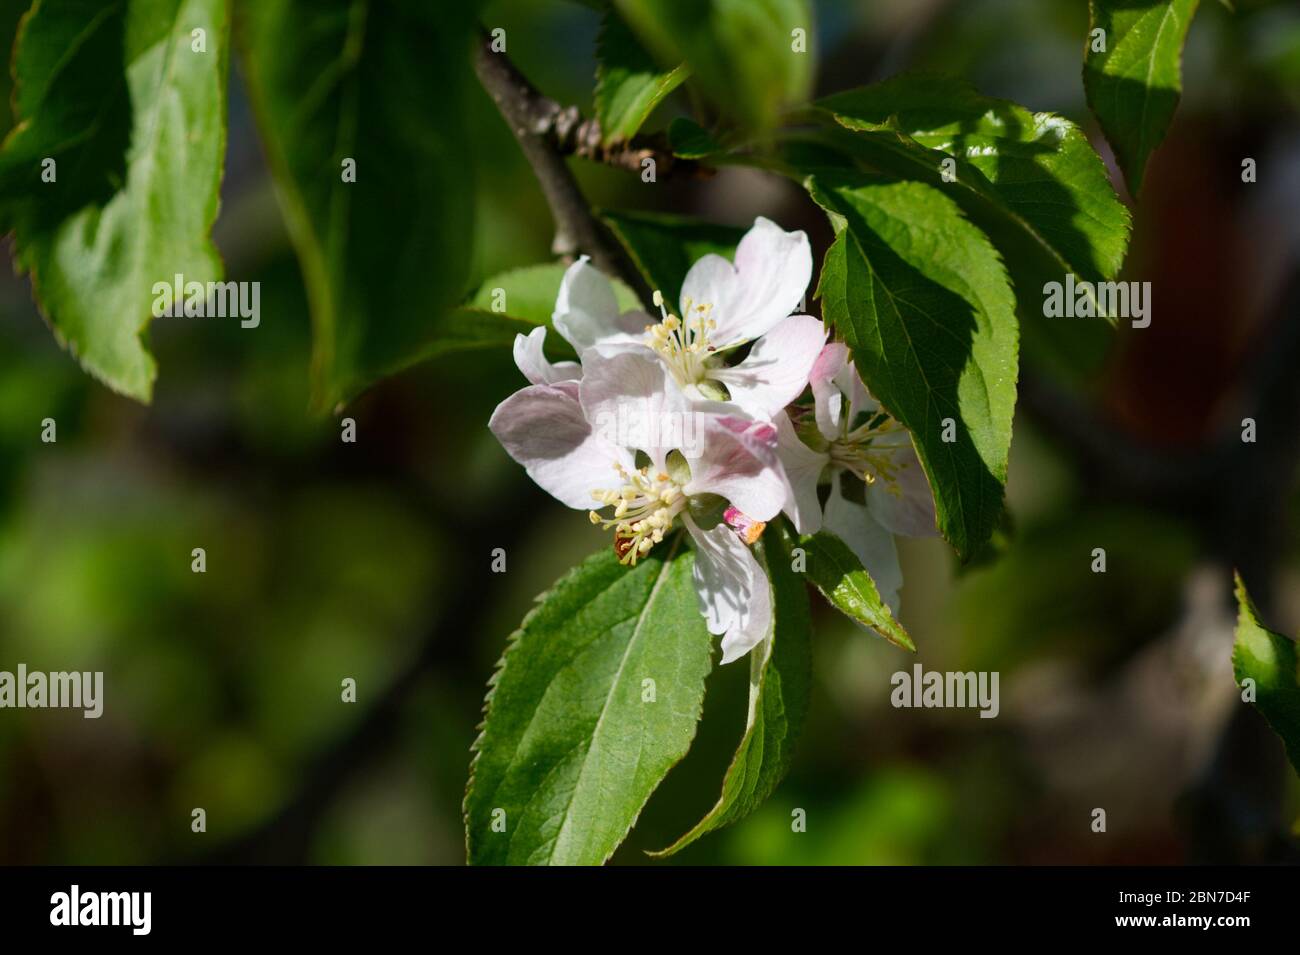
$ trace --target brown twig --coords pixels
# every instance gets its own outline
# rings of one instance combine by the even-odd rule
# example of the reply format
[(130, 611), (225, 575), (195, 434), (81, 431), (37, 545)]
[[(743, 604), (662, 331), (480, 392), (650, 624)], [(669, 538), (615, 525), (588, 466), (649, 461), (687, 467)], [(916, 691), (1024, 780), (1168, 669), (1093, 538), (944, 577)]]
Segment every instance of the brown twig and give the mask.
[(638, 135), (629, 140), (606, 143), (600, 123), (596, 118), (583, 119), (576, 106), (563, 107), (539, 94), (534, 101), (536, 119), (535, 130), (562, 155), (572, 155), (639, 174), (643, 172), (645, 160), (653, 159), (657, 177), (682, 176), (705, 178), (713, 174), (714, 170), (693, 160), (678, 158), (671, 150), (665, 136), (656, 134)]
[(485, 34), (475, 53), (475, 70), (483, 87), (489, 93), (515, 136), (542, 189), (557, 227), (552, 248), (556, 255), (570, 257), (579, 252), (589, 254), (598, 268), (625, 281), (649, 307), (651, 290), (622, 247), (594, 215), (565, 160), (566, 155), (576, 155), (639, 171), (641, 159), (648, 155), (656, 159), (656, 176), (674, 167), (672, 155), (635, 141), (621, 146), (603, 147), (598, 124), (593, 120), (583, 121), (575, 107), (565, 108), (541, 94), (512, 64), (504, 52), (493, 52), (490, 39)]

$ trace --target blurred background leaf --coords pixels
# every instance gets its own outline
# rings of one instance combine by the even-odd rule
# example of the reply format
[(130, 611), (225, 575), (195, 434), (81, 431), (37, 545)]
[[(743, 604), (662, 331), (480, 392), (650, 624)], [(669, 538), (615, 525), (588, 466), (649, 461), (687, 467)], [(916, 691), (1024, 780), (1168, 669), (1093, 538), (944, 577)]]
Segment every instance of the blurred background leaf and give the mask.
[(244, 61), (282, 203), (309, 290), (315, 331), (313, 366), (315, 405), (323, 411), (349, 400), (375, 380), (413, 363), (436, 334), (438, 317), (458, 300), (466, 288), (472, 248), (474, 166), (465, 150), (465, 120), (462, 107), (476, 3), (459, 3), (435, 13), (415, 0), (372, 2), (268, 0), (240, 6)]
[(671, 66), (684, 61), (695, 80), (717, 109), (746, 129), (763, 133), (776, 124), (783, 106), (800, 104), (808, 96), (814, 71), (814, 21), (808, 0), (615, 0), (616, 6), (631, 27), (660, 58), (661, 64)]

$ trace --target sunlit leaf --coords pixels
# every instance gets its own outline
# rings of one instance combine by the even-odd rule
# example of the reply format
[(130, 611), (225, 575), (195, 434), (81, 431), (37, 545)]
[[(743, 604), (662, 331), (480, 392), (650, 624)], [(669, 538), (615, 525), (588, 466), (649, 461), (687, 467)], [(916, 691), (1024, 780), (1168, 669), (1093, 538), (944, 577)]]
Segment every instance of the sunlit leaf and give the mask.
[(699, 719), (713, 643), (700, 612), (692, 577), (693, 555), (681, 543), (662, 545), (664, 554), (652, 552), (630, 570), (619, 563), (612, 549), (604, 549), (564, 576), (529, 615), (512, 638), (492, 682), (465, 803), (468, 851), (471, 864), (603, 864), (627, 835), (652, 791), (688, 750)]
[[(55, 332), (87, 370), (116, 391), (147, 402), (151, 396), (157, 369), (143, 339), (155, 307), (154, 285), (181, 275), (186, 283), (219, 281), (223, 266), (209, 235), (217, 210), (225, 147), (228, 17), (226, 0), (137, 0), (108, 4), (95, 0), (48, 0), (35, 6), (21, 25), (14, 64), (17, 122), (0, 153), (0, 227), (14, 232), (17, 267), (30, 273), (37, 302)], [(52, 181), (43, 177), (46, 158), (54, 160)]]
[(1239, 575), (1236, 579), (1236, 591), (1239, 613), (1233, 652), (1234, 675), (1239, 686), (1249, 680), (1253, 682), (1254, 703), (1283, 742), (1291, 765), (1300, 773), (1300, 665), (1295, 641), (1268, 629), (1263, 625)]
[[(1113, 190), (1102, 161), (1077, 125), (1051, 113), (1034, 113), (1010, 101), (985, 96), (961, 79), (925, 74), (906, 74), (875, 85), (839, 93), (819, 101), (815, 106), (858, 135), (842, 142), (861, 160), (888, 174), (928, 182), (954, 198), (968, 216), (986, 229), (1014, 266), (1033, 256), (1045, 259), (1040, 271), (1060, 281), (1067, 270), (1091, 282), (1115, 278), (1123, 262), (1130, 229), (1130, 215)], [(1041, 298), (1041, 275), (1028, 291)]]
[(917, 182), (875, 182), (861, 176), (851, 179), (816, 178), (812, 183), (813, 196), (830, 214), (838, 234), (824, 261), (818, 292), (823, 304), (823, 315), (849, 343), (856, 366), (869, 390), (888, 412), (908, 428), (934, 493), (939, 529), (963, 557), (969, 557), (990, 536), (1000, 517), (1016, 391), (1019, 340), (1014, 301), (1002, 261), (985, 236), (962, 216), (954, 202), (934, 188)]
[[(1148, 158), (1164, 138), (1181, 97), (1181, 53), (1199, 0), (1090, 0), (1090, 32), (1085, 49), (1084, 84), (1089, 106), (1098, 118), (1134, 196), (1140, 191)], [(1104, 30), (1104, 52), (1094, 51), (1093, 31)]]
[(880, 596), (876, 585), (855, 554), (842, 540), (827, 531), (801, 537), (799, 544), (805, 551), (807, 577), (818, 589), (832, 606), (859, 624), (871, 628), (888, 641), (902, 648), (915, 652), (915, 646), (907, 632), (894, 617), (890, 609)]
[(629, 139), (636, 134), (658, 104), (687, 78), (687, 69), (680, 65), (668, 71), (661, 70), (640, 44), (619, 15), (611, 8), (604, 15), (597, 45), (597, 81), (594, 96), (596, 114), (606, 143)]

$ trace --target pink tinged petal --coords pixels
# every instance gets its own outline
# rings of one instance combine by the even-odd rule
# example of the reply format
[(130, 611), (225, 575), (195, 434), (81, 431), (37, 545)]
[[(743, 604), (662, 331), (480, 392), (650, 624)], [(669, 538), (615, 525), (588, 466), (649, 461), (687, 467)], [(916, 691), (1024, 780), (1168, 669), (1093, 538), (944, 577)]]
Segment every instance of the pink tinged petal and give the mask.
[(838, 480), (834, 480), (825, 509), (823, 527), (840, 538), (856, 555), (875, 584), (879, 594), (895, 615), (899, 612), (902, 575), (893, 536), (872, 518), (866, 507), (849, 501), (842, 496)]
[(520, 334), (516, 336), (513, 351), (515, 363), (521, 372), (533, 384), (550, 384), (562, 381), (578, 380), (581, 376), (581, 367), (577, 362), (567, 361), (552, 364), (545, 358), (544, 345), (547, 330), (545, 326), (539, 326), (526, 335)]
[(697, 412), (694, 417), (697, 442), (681, 449), (690, 467), (691, 479), (683, 489), (688, 496), (710, 493), (719, 495), (754, 520), (768, 522), (782, 510), (787, 496), (787, 483), (776, 452), (777, 434), (775, 426), (734, 415), (720, 415)]
[(718, 255), (707, 255), (698, 260), (688, 272), (682, 287), (682, 306), (708, 304), (712, 306), (710, 316), (717, 324), (709, 335), (714, 347), (723, 347), (758, 338), (769, 331), (794, 311), (803, 298), (813, 271), (811, 251), (806, 234), (801, 231), (786, 232), (769, 220), (759, 217), (737, 246), (734, 265)]
[(815, 401), (816, 421), (820, 432), (828, 440), (834, 440), (841, 436), (843, 407), (843, 391), (837, 383), (837, 377), (841, 375), (848, 361), (848, 348), (843, 343), (833, 342), (823, 348), (810, 372), (809, 382)]
[(899, 432), (897, 437), (888, 437), (884, 440), (906, 440), (906, 445), (890, 453), (894, 483), (879, 478), (867, 487), (866, 502), (870, 513), (877, 522), (894, 534), (913, 537), (937, 536), (936, 517), (933, 494), (915, 450), (905, 432)]
[(807, 316), (790, 316), (757, 341), (746, 358), (738, 365), (716, 371), (711, 376), (726, 384), (732, 401), (753, 417), (769, 419), (800, 395), (808, 382), (809, 375), (825, 344), (826, 332), (820, 320)]
[(581, 355), (586, 349), (608, 342), (630, 342), (644, 337), (644, 327), (654, 321), (646, 313), (638, 311), (621, 313), (612, 285), (606, 276), (589, 263), (588, 257), (584, 256), (567, 269), (562, 280), (552, 319), (555, 328)]
[(701, 530), (688, 515), (682, 519), (697, 547), (693, 575), (701, 610), (710, 632), (723, 635), (721, 644), (723, 665), (738, 659), (767, 637), (772, 625), (772, 610), (770, 586), (761, 566), (751, 552), (724, 523), (707, 531)]
[(576, 379), (557, 382), (551, 385), (552, 388), (566, 395), (575, 402), (580, 403), (580, 381)]
[(598, 434), (611, 444), (646, 451), (660, 468), (668, 452), (694, 442), (695, 418), (690, 403), (654, 353), (647, 349), (606, 353), (599, 348), (585, 354), (584, 371), (579, 390), (583, 412)]
[(574, 382), (560, 385), (531, 385), (506, 398), (495, 410), (488, 425), (510, 456), (523, 467), (536, 483), (567, 506), (580, 509), (589, 509), (598, 506), (592, 497), (592, 490), (616, 487), (621, 483), (614, 469), (615, 464), (631, 467), (632, 456), (601, 439), (587, 423), (574, 391)]
[(778, 455), (786, 477), (786, 499), (783, 509), (800, 534), (816, 533), (821, 527), (822, 513), (817, 490), (821, 475), (829, 461), (829, 455), (809, 449), (799, 438), (787, 414), (783, 410), (772, 419), (778, 431)]

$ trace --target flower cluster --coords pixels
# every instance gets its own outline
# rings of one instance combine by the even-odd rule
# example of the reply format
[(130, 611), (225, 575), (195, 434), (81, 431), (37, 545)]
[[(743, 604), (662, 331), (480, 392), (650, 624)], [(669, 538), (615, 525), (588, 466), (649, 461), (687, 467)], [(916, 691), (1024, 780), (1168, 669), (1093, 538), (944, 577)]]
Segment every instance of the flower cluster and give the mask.
[[(811, 278), (812, 258), (807, 236), (759, 218), (737, 246), (733, 264), (717, 254), (699, 258), (683, 281), (679, 311), (673, 314), (656, 291), (657, 317), (635, 310), (621, 313), (610, 281), (583, 258), (566, 270), (551, 323), (581, 360), (551, 364), (544, 355), (545, 326), (516, 338), (514, 360), (530, 384), (499, 404), (489, 426), (506, 450), (543, 489), (568, 506), (588, 511), (592, 523), (611, 532), (619, 560), (632, 566), (681, 526), (697, 548), (693, 578), (709, 631), (722, 636), (723, 663), (738, 659), (766, 637), (772, 624), (771, 592), (765, 574), (750, 548), (768, 523), (784, 511), (800, 533), (832, 531), (853, 548), (895, 610), (901, 578), (892, 535), (934, 534), (933, 500), (907, 433), (872, 400), (841, 343), (830, 343), (820, 320), (795, 313)], [(811, 388), (812, 406), (796, 403)]]

